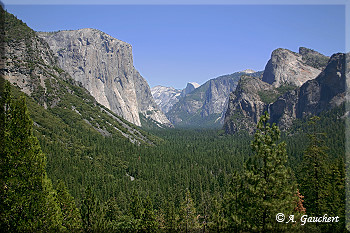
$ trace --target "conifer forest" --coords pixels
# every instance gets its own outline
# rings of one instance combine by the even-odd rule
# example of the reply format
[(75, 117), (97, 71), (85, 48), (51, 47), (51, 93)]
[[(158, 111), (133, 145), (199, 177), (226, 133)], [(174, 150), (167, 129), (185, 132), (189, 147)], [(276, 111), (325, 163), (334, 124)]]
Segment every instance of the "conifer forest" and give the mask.
[[(161, 127), (152, 119), (140, 113), (141, 126), (130, 123), (96, 100), (86, 89), (61, 67), (47, 43), (23, 22), (7, 11), (1, 9), (2, 30), (0, 97), (0, 232), (347, 232), (350, 226), (346, 216), (350, 214), (346, 206), (346, 193), (349, 188), (346, 176), (346, 124), (349, 120), (348, 103), (344, 102), (334, 107), (294, 119), (291, 126), (282, 128), (270, 120), (276, 115), (271, 111), (262, 111), (254, 125), (254, 131), (242, 130), (230, 134), (222, 127)], [(263, 93), (266, 106), (270, 106), (278, 97), (296, 90), (296, 85), (283, 88), (269, 89)], [(322, 57), (322, 65), (317, 59), (312, 61), (326, 70), (336, 58), (328, 60)], [(229, 119), (235, 120), (242, 115), (236, 114)], [(244, 91), (241, 81), (237, 87)], [(258, 81), (260, 76), (250, 78)], [(234, 92), (237, 100), (239, 92)], [(239, 122), (245, 124), (245, 118)]]

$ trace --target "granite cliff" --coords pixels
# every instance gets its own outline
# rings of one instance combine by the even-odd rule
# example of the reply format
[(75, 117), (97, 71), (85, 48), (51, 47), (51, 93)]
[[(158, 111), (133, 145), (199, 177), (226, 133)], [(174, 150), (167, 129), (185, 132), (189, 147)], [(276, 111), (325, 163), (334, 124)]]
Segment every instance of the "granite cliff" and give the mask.
[(346, 82), (345, 69), (346, 59), (346, 55), (342, 53), (337, 53), (332, 56), (325, 68), (315, 79), (307, 81), (306, 83), (299, 88), (288, 92), (281, 96), (273, 103), (268, 106), (268, 110), (271, 116), (270, 121), (278, 124), (282, 128), (287, 128), (291, 126), (294, 119), (301, 118), (314, 115), (318, 115), (323, 112), (338, 106), (345, 102), (346, 92), (345, 93)]
[(296, 53), (286, 49), (279, 48), (273, 51), (271, 57), (266, 66), (264, 72), (262, 79), (263, 81), (273, 85), (274, 87), (278, 87), (286, 85), (293, 85), (299, 87), (307, 81), (315, 78), (321, 71), (320, 69), (317, 69), (312, 66), (308, 65), (307, 60), (303, 59), (303, 53), (305, 58), (307, 54), (311, 53), (301, 48), (302, 54)]
[(239, 82), (235, 91), (231, 93), (228, 102), (228, 106), (225, 114), (224, 121), (224, 128), (226, 133), (233, 134), (241, 130), (246, 130), (250, 133), (253, 133), (255, 129), (255, 126), (263, 112), (266, 105), (261, 96), (261, 91), (267, 92), (271, 94), (275, 94), (277, 92), (272, 85), (262, 81), (261, 79), (246, 75), (242, 76)]
[[(242, 77), (235, 91), (231, 94), (227, 111), (226, 110), (224, 128), (227, 133), (232, 134), (238, 131), (243, 130), (253, 133), (260, 116), (264, 111), (268, 111), (271, 117), (270, 122), (278, 124), (280, 128), (285, 129), (291, 126), (295, 119), (312, 115), (316, 115), (340, 105), (345, 101), (345, 54), (338, 53), (333, 55), (330, 59), (322, 54), (306, 48), (301, 48), (298, 54), (282, 49), (278, 49), (273, 52), (272, 56), (267, 65), (262, 80), (254, 79), (251, 77)], [(325, 66), (325, 59), (328, 59)]]
[[(227, 107), (229, 94), (234, 91), (241, 76), (248, 73), (241, 71), (243, 72), (238, 72), (228, 75), (224, 75), (210, 80), (189, 93), (178, 101), (166, 114), (168, 118), (175, 126), (185, 127), (220, 127), (223, 123), (223, 115)], [(256, 77), (261, 76), (261, 72), (255, 72), (251, 70), (247, 72)]]
[(164, 114), (159, 109), (154, 101), (149, 87), (146, 81), (133, 66), (132, 48), (130, 44), (119, 40), (105, 33), (95, 29), (86, 28), (85, 29), (66, 31), (61, 31), (50, 33), (38, 33), (38, 35), (46, 41), (54, 53), (58, 58), (58, 63), (61, 69), (66, 71), (77, 81), (81, 83), (98, 102), (126, 120), (139, 126), (141, 126), (140, 114), (162, 125), (172, 126)]
[(188, 83), (187, 83), (186, 87), (182, 90), (181, 95), (181, 97), (185, 97), (188, 94), (192, 92), (201, 85), (197, 84), (199, 83), (194, 82), (190, 82)]
[(162, 111), (165, 113), (169, 112), (173, 105), (177, 103), (180, 99), (185, 97), (188, 94), (192, 92), (201, 85), (197, 83), (193, 82), (189, 82), (183, 90), (179, 90), (172, 87), (156, 86), (152, 88), (151, 87), (151, 92), (155, 101)]
[(159, 86), (152, 87), (151, 90), (152, 95), (156, 103), (164, 113), (167, 113), (171, 108), (174, 104), (178, 102), (181, 95), (182, 91), (174, 88), (172, 87), (168, 87), (157, 85)]
[[(2, 11), (5, 17), (4, 29), (5, 33), (3, 46), (5, 54), (2, 56), (0, 70), (1, 76), (10, 82), (18, 92), (21, 91), (28, 96), (27, 101), (30, 105), (29, 111), (34, 122), (34, 129), (47, 138), (52, 137), (53, 141), (69, 146), (71, 142), (66, 133), (70, 132), (76, 136), (76, 132), (83, 132), (87, 134), (100, 134), (106, 137), (110, 137), (125, 138), (131, 142), (137, 144), (145, 143), (148, 144), (154, 144), (143, 133), (133, 125), (118, 116), (102, 105), (96, 102), (95, 98), (84, 88), (80, 82), (74, 80), (69, 73), (60, 68), (57, 58), (45, 40), (41, 38), (30, 28), (23, 22), (8, 12)], [(62, 132), (59, 134), (54, 134), (57, 132)], [(79, 131), (75, 130), (79, 127)]]

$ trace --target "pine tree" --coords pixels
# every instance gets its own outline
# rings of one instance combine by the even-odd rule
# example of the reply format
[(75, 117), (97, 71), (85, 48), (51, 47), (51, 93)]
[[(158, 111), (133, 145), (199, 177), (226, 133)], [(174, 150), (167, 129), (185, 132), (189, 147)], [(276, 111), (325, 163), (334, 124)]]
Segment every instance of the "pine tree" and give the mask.
[(241, 219), (236, 219), (237, 222), (242, 224), (245, 230), (263, 232), (281, 230), (294, 226), (291, 224), (280, 223), (276, 221), (276, 215), (281, 212), (287, 217), (294, 214), (296, 220), (298, 213), (295, 209), (298, 201), (296, 183), (294, 180), (290, 169), (285, 166), (287, 161), (286, 144), (283, 142), (277, 144), (280, 136), (280, 131), (274, 123), (271, 127), (268, 122), (269, 118), (268, 112), (260, 118), (252, 145), (252, 149), (255, 154), (252, 160), (247, 164), (243, 176), (242, 195), (238, 195), (242, 198), (237, 200), (240, 206), (238, 208), (243, 209)]
[(81, 214), (83, 226), (83, 228), (85, 232), (92, 232), (98, 230), (100, 230), (98, 224), (101, 217), (99, 209), (99, 205), (98, 201), (93, 192), (90, 186), (88, 186), (85, 191), (84, 199), (82, 201), (81, 210)]
[(238, 174), (234, 173), (230, 182), (229, 191), (225, 195), (223, 203), (223, 210), (225, 218), (225, 223), (224, 221), (223, 227), (227, 230), (233, 232), (238, 232), (244, 229), (243, 224), (244, 219), (242, 218), (245, 214), (244, 212), (246, 211), (243, 205), (245, 196), (243, 190), (243, 181), (242, 177)]
[(174, 201), (171, 199), (166, 202), (165, 209), (165, 215), (164, 219), (165, 223), (165, 228), (169, 231), (175, 231), (178, 227), (177, 223), (179, 219), (178, 219), (179, 217), (177, 213), (176, 212)]
[(195, 204), (191, 196), (189, 189), (186, 189), (185, 198), (180, 207), (180, 228), (186, 232), (191, 232), (199, 229), (200, 227), (198, 220), (198, 216), (196, 212)]
[(316, 132), (317, 130), (317, 123), (320, 119), (319, 117), (315, 116), (310, 119), (308, 123), (312, 128), (312, 133), (308, 134), (309, 144), (306, 150), (305, 150), (301, 165), (300, 164), (301, 169), (300, 190), (305, 197), (305, 201), (304, 205), (307, 211), (308, 215), (313, 216), (317, 216), (322, 215), (327, 213), (327, 206), (326, 202), (327, 192), (328, 192), (327, 187), (329, 184), (327, 179), (327, 175), (329, 172), (326, 161), (328, 156), (326, 152), (327, 148), (324, 144), (324, 139), (326, 135), (323, 133)]
[(140, 228), (140, 223), (144, 210), (142, 200), (136, 190), (134, 190), (131, 197), (130, 208), (130, 212), (132, 217), (133, 216), (135, 222), (134, 223), (135, 228), (138, 229)]
[(5, 231), (35, 231), (39, 230), (44, 231), (59, 230), (63, 230), (62, 223), (62, 214), (57, 203), (56, 193), (52, 186), (51, 182), (47, 177), (45, 169), (45, 156), (42, 152), (37, 139), (33, 136), (32, 121), (29, 116), (26, 105), (24, 96), (21, 96), (19, 100), (14, 101), (11, 92), (10, 84), (6, 82), (4, 91), (1, 94), (0, 119), (2, 133), (1, 137), (0, 158), (0, 205), (1, 209), (0, 218), (0, 228)]
[(327, 190), (328, 195), (326, 199), (327, 203), (327, 212), (328, 216), (339, 216), (339, 222), (335, 223), (331, 223), (326, 225), (321, 225), (325, 231), (345, 232), (345, 217), (346, 207), (345, 198), (346, 200), (345, 193), (345, 164), (343, 159), (339, 157), (331, 166), (330, 171), (328, 175), (328, 182), (329, 184)]
[(153, 232), (157, 229), (158, 225), (155, 213), (154, 214), (153, 206), (151, 200), (149, 196), (146, 197), (144, 204), (144, 210), (142, 214), (141, 223), (141, 227), (143, 232)]
[(67, 188), (62, 180), (59, 180), (57, 185), (56, 187), (57, 195), (57, 199), (61, 209), (63, 216), (63, 226), (65, 226), (67, 230), (71, 230), (76, 231), (82, 229), (82, 222), (80, 213), (77, 207), (74, 199), (69, 193), (67, 189)]

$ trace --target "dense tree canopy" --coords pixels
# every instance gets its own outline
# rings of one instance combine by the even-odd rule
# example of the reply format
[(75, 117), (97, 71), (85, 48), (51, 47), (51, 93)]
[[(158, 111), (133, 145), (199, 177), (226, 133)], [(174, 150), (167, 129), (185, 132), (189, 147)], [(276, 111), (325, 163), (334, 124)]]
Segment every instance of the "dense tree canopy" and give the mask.
[[(164, 230), (169, 232), (198, 230), (207, 231), (261, 231), (298, 229), (301, 224), (278, 224), (275, 215), (281, 212), (288, 216), (293, 214), (298, 222), (302, 214), (321, 216), (327, 211), (328, 216), (340, 216), (340, 222), (328, 224), (309, 224), (303, 228), (318, 231), (344, 231), (345, 193), (344, 140), (341, 135), (344, 130), (343, 111), (340, 107), (322, 115), (316, 124), (308, 124), (306, 120), (295, 123), (294, 128), (281, 134), (277, 127), (266, 123), (267, 116), (262, 117), (254, 138), (244, 133), (231, 136), (222, 134), (214, 130), (177, 129), (167, 130), (153, 130), (149, 132), (159, 139), (156, 145), (133, 145), (129, 141), (114, 137), (107, 137), (84, 129), (78, 130), (62, 125), (56, 116), (62, 116), (58, 109), (46, 110), (37, 105), (29, 98), (21, 97), (14, 88), (14, 98), (8, 84), (6, 90), (1, 93), (1, 125), (2, 129), (1, 144), (1, 208), (5, 210), (0, 213), (1, 228), (9, 231), (30, 230), (58, 230), (87, 231), (106, 230), (138, 232)], [(48, 131), (38, 124), (33, 124), (28, 112), (42, 122), (32, 111), (37, 111), (48, 119), (44, 125), (57, 124)], [(315, 133), (320, 136), (327, 133), (320, 142), (314, 137)], [(322, 173), (322, 179), (315, 179), (316, 174)], [(317, 191), (319, 198), (314, 198)]]

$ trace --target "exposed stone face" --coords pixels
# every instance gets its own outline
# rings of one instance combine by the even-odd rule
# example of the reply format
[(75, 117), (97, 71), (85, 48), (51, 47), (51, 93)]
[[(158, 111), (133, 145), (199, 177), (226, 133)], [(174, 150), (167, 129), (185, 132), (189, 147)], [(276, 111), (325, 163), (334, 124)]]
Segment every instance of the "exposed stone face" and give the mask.
[(225, 114), (224, 127), (226, 133), (232, 134), (237, 132), (241, 130), (246, 130), (250, 133), (254, 132), (256, 125), (260, 118), (267, 104), (263, 102), (260, 97), (259, 92), (264, 91), (273, 91), (274, 89), (271, 85), (262, 81), (258, 78), (247, 76), (242, 76), (235, 91), (231, 93), (229, 98), (227, 110)]
[(316, 115), (340, 105), (345, 102), (346, 95), (345, 94), (345, 61), (346, 63), (345, 54), (340, 53), (332, 55), (325, 69), (314, 79), (307, 81), (300, 87), (290, 91), (277, 98), (274, 102), (270, 104), (262, 102), (260, 97), (259, 92), (264, 91), (273, 95), (278, 90), (271, 85), (260, 80), (247, 77), (242, 77), (237, 87), (236, 91), (231, 94), (227, 111), (225, 117), (225, 121), (224, 128), (227, 133), (232, 134), (240, 130), (246, 130), (250, 133), (253, 133), (260, 116), (264, 111), (268, 111), (270, 115), (270, 123), (277, 123), (282, 130), (290, 127), (295, 119), (299, 119), (311, 115)]
[(173, 87), (169, 87), (159, 86), (159, 85), (152, 88), (151, 89), (152, 95), (156, 103), (164, 113), (167, 113), (171, 108), (174, 104), (178, 102), (181, 95), (182, 91), (174, 88)]
[(300, 47), (299, 50), (299, 54), (302, 55), (302, 59), (305, 63), (305, 64), (313, 67), (317, 69), (322, 70), (326, 67), (327, 63), (328, 63), (329, 57), (326, 56), (318, 52), (308, 48), (302, 47)]
[(190, 93), (200, 86), (198, 83), (194, 82), (191, 82), (187, 83), (186, 87), (182, 90), (181, 97), (183, 97)]
[[(237, 72), (233, 74), (221, 76), (217, 78), (208, 81), (182, 98), (167, 112), (167, 116), (174, 125), (196, 127), (209, 127), (218, 126), (223, 124), (223, 114), (227, 108), (229, 94), (236, 88), (239, 78), (246, 73), (242, 72)], [(187, 85), (188, 88), (191, 85)]]
[(175, 103), (176, 104), (180, 100), (200, 86), (198, 83), (193, 82), (188, 82), (186, 88), (182, 89), (184, 90), (179, 90), (172, 87), (168, 87), (158, 86), (151, 88), (151, 91), (154, 99), (157, 104), (164, 113), (168, 113)]
[(271, 84), (275, 87), (279, 87), (283, 85), (293, 85), (299, 87), (307, 81), (316, 78), (320, 73), (322, 71), (306, 64), (306, 61), (304, 61), (302, 55), (288, 50), (279, 48), (273, 51), (271, 57), (266, 66), (264, 72), (262, 80), (267, 83)]
[[(96, 103), (96, 99), (90, 95), (88, 91), (78, 82), (73, 79), (67, 72), (59, 68), (58, 60), (46, 41), (38, 36), (34, 31), (10, 13), (1, 11), (5, 16), (5, 36), (3, 45), (5, 53), (3, 55), (4, 63), (0, 63), (0, 74), (4, 76), (6, 80), (19, 87), (21, 91), (27, 94), (38, 104), (44, 107), (43, 113), (55, 118), (64, 115), (63, 121), (69, 118), (69, 122), (56, 127), (64, 127), (64, 131), (77, 121), (80, 126), (88, 127), (106, 137), (114, 136), (122, 138), (127, 138), (132, 143), (139, 145), (143, 143), (153, 145), (153, 142), (133, 125), (124, 120), (106, 108)], [(33, 115), (34, 125), (41, 128), (45, 132), (52, 131), (52, 128), (42, 116), (38, 118), (35, 113), (36, 107), (29, 109)], [(98, 113), (98, 119), (94, 119), (91, 115), (92, 112)], [(99, 125), (102, 121), (106, 125)], [(60, 139), (58, 143), (63, 143)], [(31, 104), (28, 106), (36, 106)]]
[(315, 79), (309, 81), (294, 91), (289, 92), (282, 96), (275, 102), (269, 106), (269, 111), (271, 114), (271, 122), (275, 122), (279, 124), (281, 128), (287, 128), (291, 126), (293, 120), (297, 118), (301, 118), (312, 115), (317, 115), (324, 111), (326, 111), (340, 105), (345, 102), (345, 89), (346, 85), (345, 66), (346, 61), (345, 54), (339, 53), (332, 56), (323, 72)]
[(220, 80), (210, 80), (209, 83), (209, 87), (207, 91), (206, 92), (205, 100), (201, 111), (201, 116), (203, 117), (207, 117), (212, 114), (222, 114), (223, 110), (227, 108), (228, 100), (227, 96), (228, 97), (231, 92), (234, 91), (237, 85), (237, 80), (231, 79), (224, 79)]
[(132, 49), (131, 45), (127, 43), (114, 38), (98, 30), (86, 28), (78, 30), (66, 31), (62, 31), (51, 33), (38, 33), (38, 35), (46, 40), (54, 52), (57, 56), (60, 67), (68, 72), (75, 80), (80, 82), (100, 104), (104, 105), (115, 113), (132, 123), (141, 126), (139, 112), (162, 124), (171, 125), (163, 113), (159, 110), (152, 97), (148, 84), (133, 66)]

